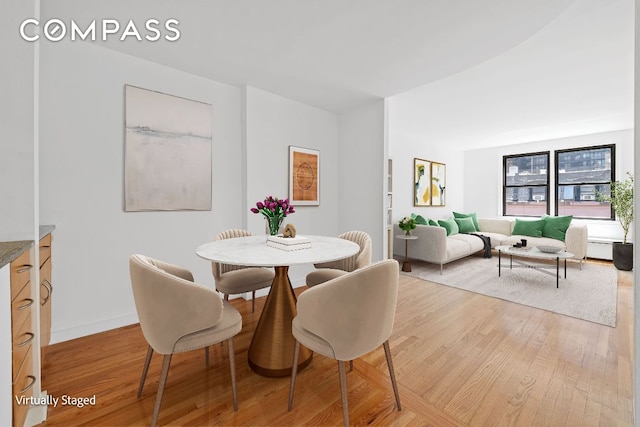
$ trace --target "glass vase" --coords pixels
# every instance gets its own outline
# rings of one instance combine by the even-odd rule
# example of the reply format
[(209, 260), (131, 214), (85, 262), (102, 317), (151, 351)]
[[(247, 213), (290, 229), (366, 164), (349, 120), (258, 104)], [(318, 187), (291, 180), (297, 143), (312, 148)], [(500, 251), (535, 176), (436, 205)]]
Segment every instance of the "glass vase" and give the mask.
[(284, 217), (280, 216), (276, 216), (278, 217), (265, 217), (266, 221), (266, 233), (269, 235), (274, 236), (279, 234), (280, 232), (280, 228), (282, 224)]
[(409, 229), (405, 229), (407, 230), (404, 230), (406, 236), (410, 236), (411, 234), (411, 230)]

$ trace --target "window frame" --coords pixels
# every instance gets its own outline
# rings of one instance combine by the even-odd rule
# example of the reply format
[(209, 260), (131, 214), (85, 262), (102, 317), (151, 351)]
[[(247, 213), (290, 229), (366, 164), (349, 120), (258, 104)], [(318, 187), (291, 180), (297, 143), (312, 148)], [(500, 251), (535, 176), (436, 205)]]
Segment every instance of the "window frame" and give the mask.
[[(615, 166), (616, 161), (615, 148), (615, 143), (610, 144), (607, 144), (583, 147), (555, 150), (554, 155), (554, 167), (555, 173), (554, 177), (555, 201), (554, 212), (557, 217), (559, 214), (559, 187), (569, 185), (567, 184), (559, 184), (559, 171), (558, 158), (560, 154), (607, 148), (611, 149), (611, 174), (610, 181), (606, 182), (588, 182), (572, 183), (571, 185), (577, 186), (584, 185), (610, 184), (614, 182), (616, 177)], [(574, 216), (574, 218), (592, 220), (615, 221), (615, 213), (612, 205), (611, 207), (610, 212), (610, 218), (579, 216)]]
[[(536, 217), (540, 215), (521, 215), (507, 214), (507, 198), (506, 194), (508, 188), (540, 187), (546, 187), (545, 197), (546, 205), (546, 214), (549, 215), (550, 211), (550, 155), (550, 151), (543, 151), (539, 152), (535, 152), (519, 154), (503, 155), (503, 180), (502, 203), (502, 215), (509, 217)], [(507, 185), (507, 163), (508, 159), (523, 157), (540, 156), (541, 155), (547, 156), (547, 174), (546, 184), (526, 185)]]

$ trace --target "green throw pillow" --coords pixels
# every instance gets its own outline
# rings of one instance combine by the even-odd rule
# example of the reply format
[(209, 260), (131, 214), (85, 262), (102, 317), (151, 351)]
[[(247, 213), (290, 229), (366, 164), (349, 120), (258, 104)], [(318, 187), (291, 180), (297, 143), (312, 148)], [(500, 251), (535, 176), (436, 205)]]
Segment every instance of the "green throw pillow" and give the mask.
[(455, 218), (471, 218), (475, 229), (474, 231), (479, 231), (479, 225), (477, 215), (477, 213), (463, 214), (464, 213), (453, 212), (454, 219)]
[(559, 216), (555, 217), (546, 215), (542, 218), (545, 222), (542, 232), (543, 237), (553, 238), (558, 240), (565, 241), (566, 231), (570, 225), (573, 217), (571, 215), (567, 216)]
[(423, 225), (428, 225), (428, 221), (423, 217), (420, 215), (416, 215), (412, 214), (413, 219), (415, 220), (416, 224)]
[(454, 218), (455, 221), (458, 226), (459, 230), (459, 233), (473, 233), (477, 231), (471, 217), (465, 217), (463, 218)]
[(439, 226), (438, 222), (432, 219), (429, 219), (428, 221), (428, 225), (435, 226)]
[(447, 235), (448, 236), (458, 234), (459, 230), (458, 226), (454, 218), (448, 218), (450, 219), (442, 220), (438, 220), (438, 224), (442, 227), (446, 229)]
[(533, 237), (541, 237), (542, 233), (545, 223), (545, 219), (537, 220), (522, 220), (516, 219), (515, 225), (512, 234), (515, 235), (521, 235)]

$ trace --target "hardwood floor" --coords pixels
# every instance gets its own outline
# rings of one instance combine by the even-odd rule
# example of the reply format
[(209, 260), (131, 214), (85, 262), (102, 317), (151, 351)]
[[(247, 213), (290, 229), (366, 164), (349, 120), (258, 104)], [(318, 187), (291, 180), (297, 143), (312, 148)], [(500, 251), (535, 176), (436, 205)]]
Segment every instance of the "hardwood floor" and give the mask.
[[(354, 371), (347, 375), (351, 423), (359, 425), (471, 426), (500, 425), (529, 426), (633, 426), (632, 411), (632, 273), (619, 272), (617, 328), (612, 328), (416, 279), (401, 275), (395, 327), (390, 342), (403, 408), (399, 413), (396, 409), (382, 348), (354, 362)], [(174, 355), (160, 414), (159, 425), (273, 425), (342, 425), (340, 394), (336, 362), (316, 355), (309, 366), (298, 374), (293, 412), (286, 412), (290, 378), (265, 378), (252, 372), (247, 364), (247, 351), (264, 299), (257, 300), (255, 314), (251, 314), (251, 302), (237, 299), (232, 302), (242, 313), (244, 326), (235, 342), (238, 382), (239, 412), (233, 412), (226, 346), (212, 346), (211, 365), (205, 367), (203, 350)], [(96, 397), (96, 405), (82, 408), (67, 406), (50, 407), (46, 426), (94, 425), (115, 426), (150, 424), (162, 357), (154, 355), (142, 398), (137, 400), (136, 394), (147, 346), (138, 325), (127, 327), (50, 346), (46, 353), (43, 369), (43, 387), (52, 396)]]

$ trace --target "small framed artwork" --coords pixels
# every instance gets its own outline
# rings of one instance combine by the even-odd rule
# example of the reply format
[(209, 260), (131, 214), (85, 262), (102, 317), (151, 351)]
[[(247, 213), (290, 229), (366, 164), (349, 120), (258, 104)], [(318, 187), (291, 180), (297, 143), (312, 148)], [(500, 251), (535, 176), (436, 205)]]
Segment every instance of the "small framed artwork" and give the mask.
[(431, 202), (432, 206), (445, 206), (446, 196), (445, 192), (446, 188), (446, 165), (441, 163), (433, 162), (431, 164), (431, 171), (432, 191)]
[(431, 163), (430, 161), (417, 158), (414, 158), (414, 206), (429, 206), (431, 203), (431, 190), (430, 186), (431, 178)]
[(320, 151), (316, 150), (293, 146), (289, 146), (289, 200), (294, 206), (307, 205), (319, 205), (320, 185)]

